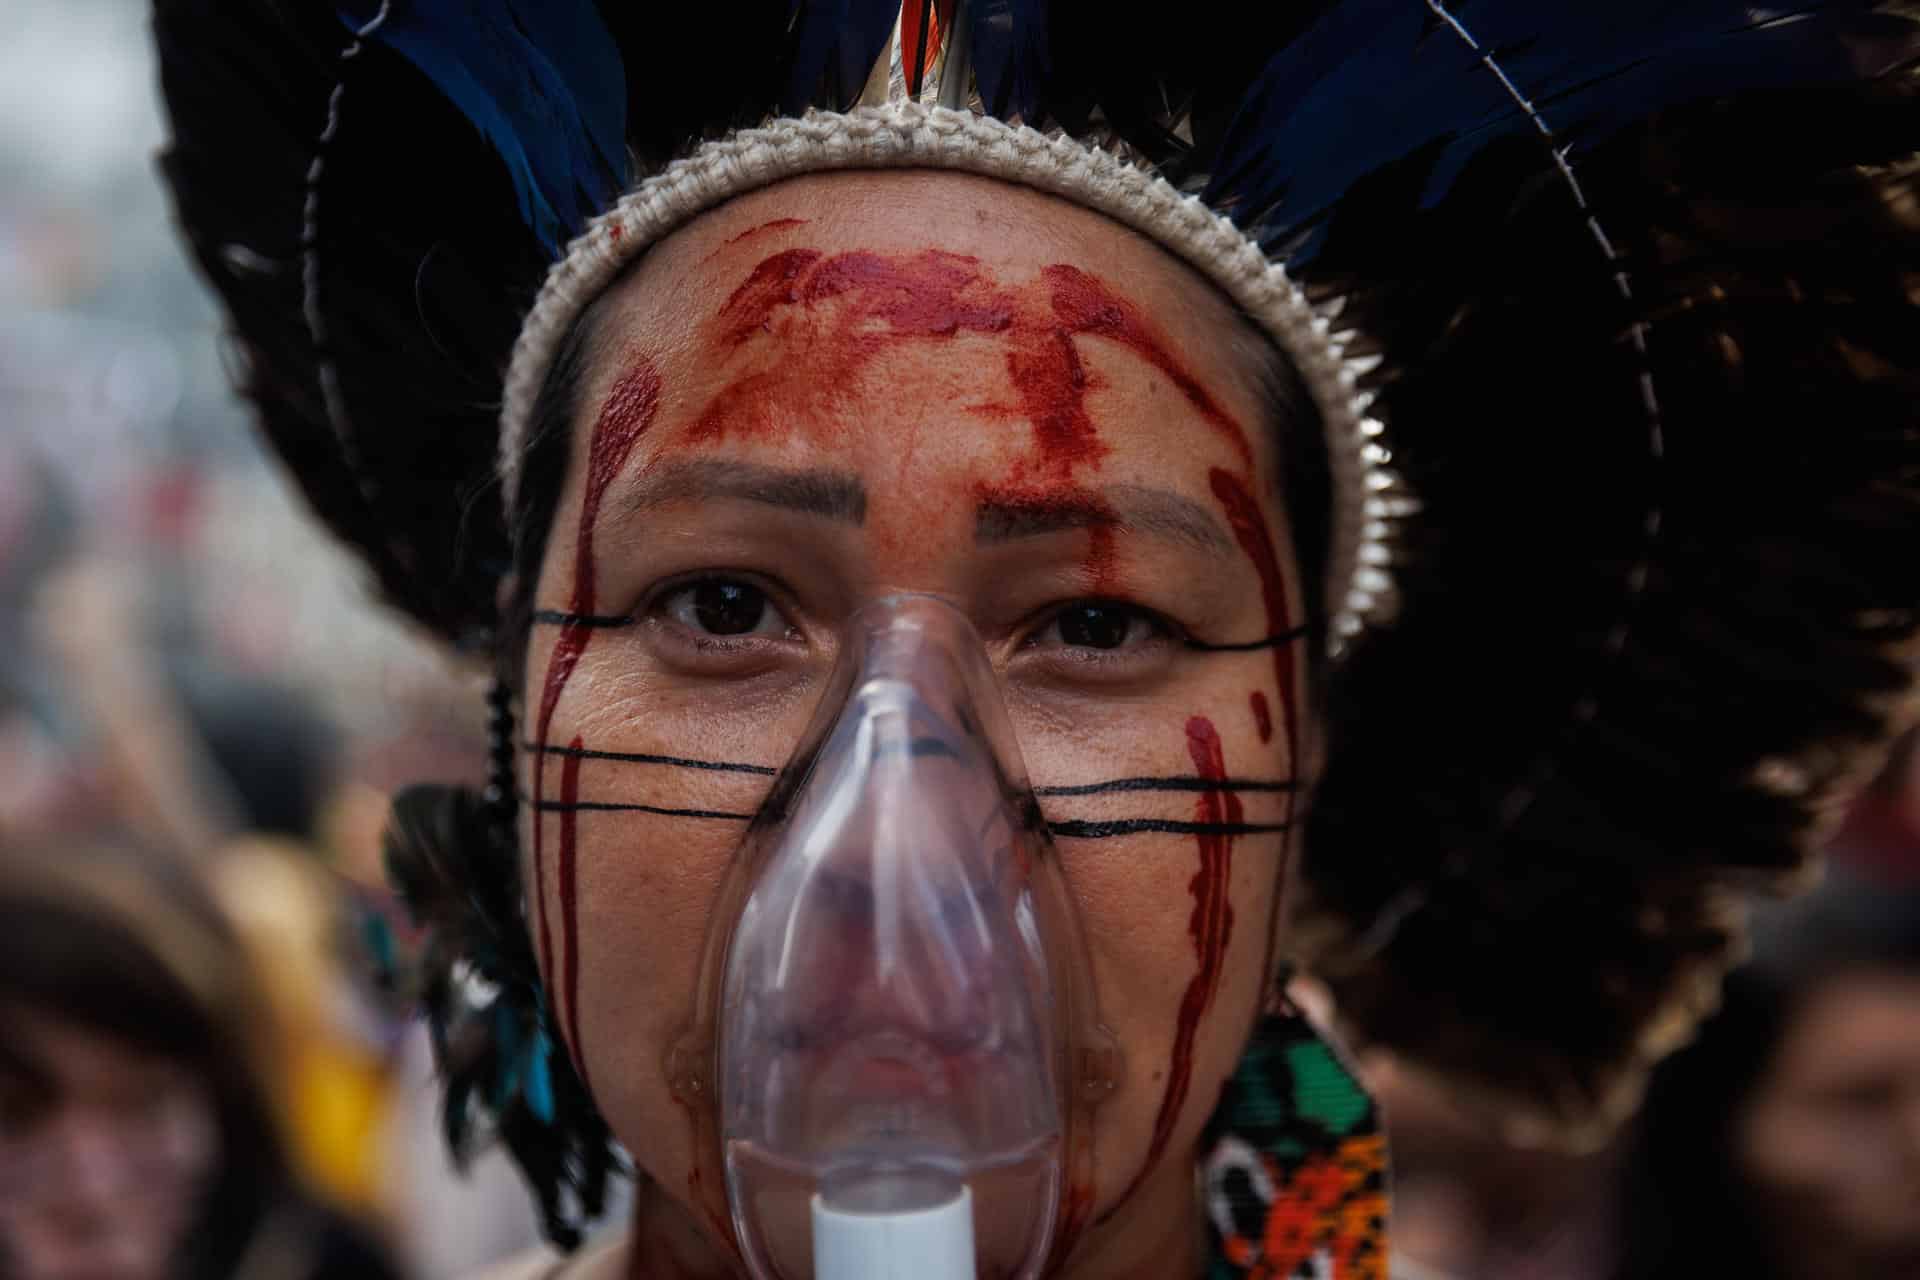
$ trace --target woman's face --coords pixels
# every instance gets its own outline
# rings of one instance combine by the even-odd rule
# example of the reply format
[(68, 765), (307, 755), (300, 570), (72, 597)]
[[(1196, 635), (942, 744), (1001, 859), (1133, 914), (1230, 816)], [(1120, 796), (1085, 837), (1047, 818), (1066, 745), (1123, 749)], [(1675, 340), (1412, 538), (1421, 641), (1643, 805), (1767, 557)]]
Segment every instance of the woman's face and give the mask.
[(37, 1080), (0, 1079), (0, 1270), (24, 1280), (160, 1280), (174, 1271), (179, 1250), (219, 1157), (216, 1126), (210, 1094), (185, 1066), (32, 1010), (12, 1006), (0, 1012), (11, 1052), (36, 1065)]
[(667, 1195), (696, 1204), (694, 1129), (669, 1092), (662, 1059), (689, 1021), (711, 901), (753, 811), (810, 720), (850, 613), (888, 592), (933, 592), (958, 606), (984, 639), (1047, 819), (1089, 823), (1057, 843), (1088, 939), (1101, 1016), (1125, 1052), (1126, 1082), (1098, 1113), (1087, 1257), (1137, 1251), (1152, 1233), (1187, 1230), (1194, 1142), (1266, 996), (1301, 746), (1302, 609), (1261, 380), (1264, 349), (1197, 276), (1147, 241), (1073, 205), (984, 179), (909, 173), (804, 178), (731, 202), (663, 242), (597, 307), (566, 477), (538, 577), (524, 689), (528, 737), (523, 828), (530, 912), (555, 1017), (613, 1129)]
[(1867, 972), (1831, 978), (1805, 998), (1743, 1112), (1738, 1135), (1741, 1172), (1760, 1200), (1760, 1216), (1783, 1264), (1782, 1273), (1797, 1277), (1909, 1277), (1920, 1273), (1920, 977), (1896, 972)]

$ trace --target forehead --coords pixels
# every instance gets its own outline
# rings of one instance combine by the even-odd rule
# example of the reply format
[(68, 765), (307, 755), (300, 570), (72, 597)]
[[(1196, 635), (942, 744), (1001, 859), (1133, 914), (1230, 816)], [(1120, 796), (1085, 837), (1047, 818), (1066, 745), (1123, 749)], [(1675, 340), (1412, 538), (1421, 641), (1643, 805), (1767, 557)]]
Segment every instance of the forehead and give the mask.
[(616, 286), (615, 311), (653, 310), (676, 291), (730, 291), (741, 269), (788, 243), (900, 253), (931, 249), (976, 258), (1000, 274), (1016, 277), (1062, 261), (1099, 265), (1111, 280), (1158, 309), (1179, 314), (1183, 322), (1232, 327), (1232, 309), (1202, 277), (1145, 237), (1079, 205), (1020, 186), (968, 174), (907, 170), (880, 172), (842, 172), (802, 176), (741, 196), (705, 213), (648, 250), (629, 287)]
[[(711, 211), (652, 248), (594, 309), (580, 407), (588, 422), (638, 358), (648, 361), (661, 384), (661, 420), (684, 445), (746, 446), (770, 414), (790, 423), (794, 411), (839, 424), (839, 443), (872, 446), (848, 436), (901, 428), (895, 417), (958, 416), (1025, 420), (1041, 453), (1158, 453), (1190, 430), (1219, 438), (1255, 436), (1268, 348), (1209, 284), (1157, 245), (1095, 213), (1034, 191), (968, 175), (910, 171), (814, 175), (756, 192)], [(786, 444), (818, 453), (837, 443), (816, 433)], [(1152, 422), (1129, 423), (1115, 404), (1147, 406)], [(1250, 438), (1230, 442), (1244, 463), (1265, 443)]]

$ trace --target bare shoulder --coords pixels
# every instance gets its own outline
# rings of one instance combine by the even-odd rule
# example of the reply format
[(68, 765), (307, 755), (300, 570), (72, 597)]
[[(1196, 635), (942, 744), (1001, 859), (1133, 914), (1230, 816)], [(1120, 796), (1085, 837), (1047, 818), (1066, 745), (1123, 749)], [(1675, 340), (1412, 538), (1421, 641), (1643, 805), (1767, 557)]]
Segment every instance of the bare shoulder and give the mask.
[(612, 1233), (611, 1238), (591, 1244), (570, 1257), (550, 1247), (534, 1249), (471, 1275), (468, 1280), (613, 1280), (620, 1275), (625, 1252), (626, 1232)]

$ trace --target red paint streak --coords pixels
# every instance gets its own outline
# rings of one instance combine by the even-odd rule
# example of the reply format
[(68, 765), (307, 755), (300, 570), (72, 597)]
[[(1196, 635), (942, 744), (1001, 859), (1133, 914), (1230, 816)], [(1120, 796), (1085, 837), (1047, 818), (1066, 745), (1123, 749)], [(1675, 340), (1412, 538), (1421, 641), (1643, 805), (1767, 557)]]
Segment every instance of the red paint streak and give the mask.
[(807, 224), (808, 220), (794, 217), (782, 217), (762, 223), (739, 233), (728, 239), (722, 247), (729, 247), (766, 232), (782, 230)]
[(1041, 274), (1051, 287), (1052, 309), (1063, 331), (1105, 339), (1126, 347), (1167, 377), (1201, 416), (1233, 444), (1246, 466), (1253, 466), (1253, 453), (1246, 434), (1169, 351), (1166, 343), (1129, 303), (1092, 276), (1069, 265), (1057, 264), (1046, 267)]
[[(1200, 865), (1190, 884), (1195, 906), (1188, 925), (1200, 964), (1183, 997), (1166, 1082), (1147, 1157), (1121, 1199), (1126, 1200), (1141, 1185), (1165, 1151), (1190, 1088), (1193, 1054), (1200, 1022), (1216, 995), (1235, 918), (1230, 903), (1231, 835), (1197, 835)], [(1209, 719), (1195, 715), (1186, 724), (1187, 746), (1198, 775), (1219, 782), (1227, 777), (1220, 737)], [(1234, 792), (1218, 790), (1201, 792), (1196, 805), (1196, 821), (1211, 824), (1244, 822), (1242, 804)]]
[[(558, 891), (562, 918), (563, 991), (567, 1041), (583, 1085), (591, 1090), (579, 1026), (578, 1003), (579, 960), (576, 876), (576, 812), (573, 807), (578, 801), (581, 755), (571, 754), (563, 759), (559, 798), (565, 806), (559, 814), (559, 834), (557, 854)], [(570, 745), (576, 753), (583, 747), (583, 740), (577, 734)]]
[(1052, 1274), (1061, 1267), (1070, 1256), (1084, 1230), (1093, 1204), (1094, 1189), (1089, 1172), (1068, 1178), (1064, 1186), (1059, 1213), (1059, 1223), (1044, 1270), (1044, 1274)]
[(1069, 474), (1075, 464), (1097, 464), (1109, 450), (1100, 440), (1084, 403), (1090, 382), (1070, 332), (1058, 329), (1025, 337), (1006, 354), (1007, 369), (1018, 398), (1017, 412), (1030, 422), (1041, 457), (1054, 461), (1055, 469)]
[[(591, 434), (582, 504), (576, 534), (574, 576), (568, 611), (583, 616), (595, 613), (596, 597), (593, 533), (602, 497), (614, 478), (620, 473), (639, 439), (651, 424), (659, 406), (660, 380), (652, 364), (643, 358), (614, 384), (602, 407)], [(536, 754), (533, 769), (533, 856), (537, 922), (543, 975), (550, 984), (554, 977), (552, 940), (546, 907), (543, 852), (545, 753), (555, 706), (592, 637), (593, 627), (576, 624), (561, 626), (547, 664), (535, 727)]]
[(1250, 693), (1250, 705), (1260, 740), (1264, 744), (1271, 741), (1273, 729), (1271, 716), (1268, 702), (1263, 692), (1256, 690)]
[(789, 217), (783, 217), (764, 222), (732, 236), (706, 255), (701, 261), (704, 265), (741, 242), (768, 232), (776, 232), (808, 224), (808, 219)]
[[(779, 332), (790, 341), (779, 362), (738, 376), (711, 399), (689, 429), (689, 442), (809, 431), (823, 438), (840, 430), (847, 416), (833, 411), (874, 357), (902, 343), (948, 340), (963, 334), (1004, 335), (1013, 403), (968, 405), (977, 416), (1028, 423), (1035, 447), (1034, 470), (1049, 479), (1066, 480), (1081, 466), (1097, 467), (1108, 452), (1087, 409), (1087, 395), (1099, 385), (1083, 361), (1076, 339), (1091, 336), (1120, 344), (1167, 377), (1204, 419), (1224, 434), (1250, 466), (1253, 457), (1245, 436), (1131, 305), (1089, 274), (1065, 265), (1048, 266), (1035, 281), (1011, 288), (999, 286), (974, 258), (937, 250), (895, 255), (853, 250), (828, 257), (806, 248), (771, 255), (754, 267), (718, 312), (716, 346), (736, 349), (758, 335)], [(798, 403), (822, 406), (809, 414), (790, 412)]]
[(1015, 317), (1013, 300), (992, 287), (974, 258), (931, 249), (901, 259), (863, 251), (844, 252), (822, 262), (804, 287), (803, 300), (809, 306), (850, 294), (855, 316), (862, 322), (882, 321), (892, 337), (950, 337), (960, 332), (1002, 332), (1014, 326)]
[[(1285, 581), (1269, 525), (1259, 504), (1239, 477), (1218, 468), (1210, 470), (1210, 483), (1236, 537), (1260, 578), (1268, 634), (1280, 636), (1292, 630)], [(1287, 747), (1287, 769), (1296, 775), (1303, 768), (1300, 754), (1293, 643), (1280, 643), (1272, 651)], [(1281, 860), (1274, 899), (1268, 924), (1263, 973), (1269, 982), (1274, 974), (1273, 955), (1292, 849), (1294, 806), (1288, 806), (1289, 829), (1282, 839)]]
[(720, 317), (733, 317), (733, 322), (724, 336), (729, 345), (738, 346), (757, 332), (770, 329), (772, 312), (779, 306), (790, 305), (799, 300), (794, 283), (803, 272), (821, 258), (821, 252), (813, 249), (790, 249), (764, 259), (730, 295), (720, 309)]
[(1118, 579), (1115, 535), (1122, 523), (1109, 502), (1096, 491), (1066, 486), (1048, 488), (997, 486), (982, 482), (975, 485), (976, 505), (1049, 524), (1085, 530), (1090, 539), (1085, 566), (1092, 594), (1115, 591)]
[(704, 1178), (697, 1162), (690, 1168), (687, 1180), (689, 1196), (700, 1209), (713, 1233), (736, 1258), (742, 1257), (741, 1248), (735, 1236), (730, 1218), (726, 1212), (724, 1205), (717, 1207), (704, 1191)]
[[(1216, 467), (1208, 473), (1212, 490), (1222, 507), (1237, 541), (1252, 563), (1261, 584), (1268, 634), (1278, 636), (1292, 630), (1285, 581), (1265, 514), (1240, 477)], [(1295, 771), (1300, 768), (1294, 670), (1294, 644), (1280, 643), (1272, 651), (1288, 749), (1288, 768)]]

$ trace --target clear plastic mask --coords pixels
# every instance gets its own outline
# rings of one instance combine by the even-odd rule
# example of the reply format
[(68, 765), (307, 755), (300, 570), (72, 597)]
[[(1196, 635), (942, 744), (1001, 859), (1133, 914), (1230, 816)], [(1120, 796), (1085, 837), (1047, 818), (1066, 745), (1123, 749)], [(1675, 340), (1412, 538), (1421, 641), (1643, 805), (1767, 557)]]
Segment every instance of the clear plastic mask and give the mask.
[(808, 731), (751, 828), (722, 888), (705, 950), (695, 1024), (668, 1060), (674, 1091), (701, 1119), (702, 1158), (723, 1170), (727, 1214), (756, 1277), (945, 1280), (1035, 1276), (1090, 1199), (1091, 1111), (1118, 1084), (1118, 1053), (1098, 1022), (1084, 941), (981, 641), (958, 610), (930, 596), (892, 596), (852, 617), (837, 669)]

